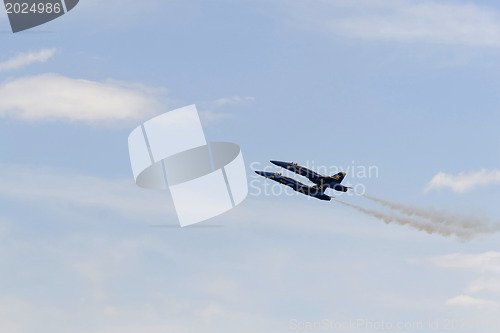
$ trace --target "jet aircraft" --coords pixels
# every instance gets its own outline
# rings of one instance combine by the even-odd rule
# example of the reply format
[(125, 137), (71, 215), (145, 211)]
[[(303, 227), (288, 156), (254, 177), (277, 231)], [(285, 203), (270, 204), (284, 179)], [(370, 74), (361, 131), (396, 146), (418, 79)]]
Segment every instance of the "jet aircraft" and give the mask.
[(325, 194), (324, 193), (327, 188), (331, 188), (338, 191), (345, 192), (350, 188), (340, 184), (347, 173), (341, 172), (331, 176), (327, 176), (319, 174), (305, 167), (301, 166), (296, 163), (290, 162), (275, 161), (271, 160), (270, 162), (278, 166), (291, 171), (305, 177), (310, 181), (316, 185), (312, 186), (309, 186), (301, 182), (276, 172), (256, 171), (255, 172), (260, 175), (267, 178), (290, 187), (296, 191), (316, 198), (322, 200), (329, 201), (333, 198)]

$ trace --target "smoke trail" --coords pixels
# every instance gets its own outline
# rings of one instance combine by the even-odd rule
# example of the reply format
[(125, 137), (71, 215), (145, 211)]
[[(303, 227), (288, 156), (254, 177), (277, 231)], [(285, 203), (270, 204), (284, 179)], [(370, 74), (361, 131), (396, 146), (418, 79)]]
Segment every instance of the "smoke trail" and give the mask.
[(447, 227), (451, 226), (466, 229), (472, 234), (487, 233), (492, 233), (500, 230), (500, 226), (490, 224), (490, 220), (486, 218), (482, 218), (477, 216), (467, 215), (450, 214), (450, 213), (430, 207), (419, 207), (392, 202), (387, 200), (367, 195), (362, 195), (366, 198), (380, 204), (393, 210), (396, 210), (408, 216), (417, 216), (428, 220), (437, 225), (441, 224)]
[(360, 206), (338, 200), (335, 201), (355, 209), (360, 212), (365, 214), (382, 220), (387, 224), (394, 222), (400, 225), (407, 225), (413, 228), (432, 234), (436, 233), (443, 236), (448, 237), (453, 235), (459, 238), (460, 240), (465, 241), (472, 239), (474, 235), (471, 231), (459, 226), (440, 224), (436, 224), (429, 220), (421, 220), (415, 217), (407, 216), (400, 216), (392, 214), (364, 208)]

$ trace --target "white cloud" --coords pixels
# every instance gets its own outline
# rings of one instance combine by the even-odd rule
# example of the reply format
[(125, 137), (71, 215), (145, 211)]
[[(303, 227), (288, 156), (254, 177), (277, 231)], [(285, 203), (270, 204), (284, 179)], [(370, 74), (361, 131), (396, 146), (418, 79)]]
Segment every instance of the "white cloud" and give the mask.
[(376, 1), (361, 1), (351, 2), (336, 0), (326, 0), (322, 1), (307, 2), (307, 8), (296, 2), (292, 2), (292, 6), (296, 6), (295, 15), (301, 24), (307, 27), (311, 27), (337, 35), (360, 39), (412, 43), (425, 43), (448, 44), (476, 46), (500, 46), (500, 13), (493, 8), (469, 4), (444, 4), (429, 2), (380, 0)]
[(18, 199), (22, 201), (28, 201), (40, 205), (60, 208), (64, 206), (105, 209), (124, 216), (133, 216), (144, 217), (144, 215), (169, 216), (173, 213), (173, 208), (168, 197), (165, 192), (143, 190), (135, 186), (131, 175), (131, 180), (110, 180), (66, 171), (40, 167), (17, 165), (0, 165), (0, 196)]
[(99, 82), (81, 79), (74, 79), (54, 74), (44, 74), (42, 75), (20, 78), (0, 84), (0, 116), (9, 116), (23, 120), (36, 121), (71, 120), (107, 124), (111, 122), (142, 119), (150, 116), (159, 111), (162, 107), (157, 95), (156, 90), (136, 84), (135, 85), (114, 81)]
[(468, 293), (477, 293), (481, 292), (496, 293), (500, 293), (500, 279), (496, 278), (480, 278), (475, 280), (468, 284), (465, 291)]
[(207, 105), (212, 109), (221, 107), (227, 105), (240, 105), (245, 104), (254, 100), (256, 99), (253, 97), (248, 96), (246, 97), (234, 96), (232, 97), (220, 98), (216, 100), (208, 102), (203, 103)]
[(434, 176), (427, 186), (426, 191), (447, 187), (458, 193), (463, 193), (477, 187), (495, 184), (500, 184), (500, 170), (491, 170), (482, 169), (478, 172), (460, 173), (457, 176), (441, 172)]
[(500, 303), (494, 301), (478, 298), (473, 297), (466, 295), (460, 295), (446, 301), (446, 305), (453, 305), (467, 307), (474, 307), (482, 310), (485, 309), (495, 310), (500, 308)]
[[(95, 333), (134, 333), (138, 332), (145, 333), (163, 333), (167, 332), (180, 333), (190, 333), (195, 331), (190, 329), (188, 325), (176, 324), (171, 324), (149, 325), (145, 324), (141, 325), (133, 324), (127, 325), (117, 325), (112, 327), (108, 327), (104, 329), (98, 329)], [(203, 327), (200, 327), (200, 330), (203, 330)]]
[(500, 252), (490, 251), (478, 254), (452, 254), (439, 256), (428, 258), (428, 261), (434, 265), (440, 267), (454, 268), (469, 269), (478, 272), (485, 272), (500, 273)]
[(220, 98), (212, 101), (208, 101), (199, 103), (201, 109), (200, 114), (203, 119), (208, 122), (212, 122), (217, 121), (223, 119), (230, 118), (232, 114), (227, 112), (217, 112), (213, 110), (227, 106), (239, 106), (244, 105), (251, 102), (256, 98), (248, 96), (246, 97), (234, 96), (230, 97)]
[[(464, 269), (470, 272), (486, 275), (487, 274), (500, 274), (500, 252), (491, 251), (478, 254), (453, 254), (431, 257), (426, 260), (436, 266), (446, 268)], [(465, 293), (452, 298), (446, 301), (447, 305), (467, 307), (474, 307), (481, 310), (487, 309), (492, 310), (496, 310), (500, 309), (500, 303), (496, 300), (490, 300), (474, 297), (466, 294), (473, 294), (483, 292), (490, 296), (493, 293), (500, 293), (500, 281), (497, 277), (491, 278), (486, 278), (484, 276), (469, 283), (465, 289)]]
[(5, 292), (0, 299), (0, 332), (18, 333), (35, 332), (40, 330), (40, 327), (49, 327), (53, 328), (53, 323), (64, 321), (63, 311), (47, 304), (41, 304), (37, 301), (31, 302), (21, 297), (15, 296), (5, 296)]
[(206, 322), (210, 322), (216, 317), (225, 314), (225, 312), (219, 305), (212, 303), (207, 306), (201, 310), (200, 309), (199, 316)]
[[(110, 237), (105, 239), (100, 238), (87, 240), (88, 246), (99, 250), (92, 253), (87, 253), (86, 258), (74, 259), (70, 267), (79, 277), (88, 282), (90, 289), (89, 294), (91, 297), (84, 302), (99, 302), (103, 304), (105, 313), (110, 314), (116, 314), (119, 312), (117, 308), (109, 305), (105, 305), (112, 297), (109, 288), (110, 284), (128, 271), (131, 266), (138, 264), (138, 257), (145, 251), (153, 251), (161, 255), (165, 259), (170, 258), (163, 253), (167, 252), (150, 237), (141, 236), (134, 238), (116, 240)], [(73, 244), (83, 241), (79, 238), (73, 240)]]
[[(15, 319), (28, 318), (26, 323), (21, 321), (20, 332), (73, 332), (77, 333), (146, 332), (276, 332), (285, 331), (289, 316), (288, 301), (295, 300), (318, 304), (331, 303), (332, 294), (340, 305), (345, 299), (353, 303), (351, 289), (361, 290), (363, 300), (374, 296), (373, 304), (379, 305), (379, 294), (391, 288), (371, 276), (369, 283), (362, 279), (366, 259), (364, 252), (353, 254), (351, 250), (340, 254), (335, 249), (346, 246), (342, 242), (345, 237), (337, 233), (339, 228), (351, 228), (373, 237), (372, 231), (386, 228), (371, 227), (368, 222), (345, 219), (343, 210), (316, 204), (312, 201), (291, 199), (283, 202), (267, 198), (250, 206), (245, 202), (246, 210), (235, 210), (225, 216), (236, 228), (211, 229), (147, 230), (139, 228), (125, 228), (107, 225), (83, 233), (71, 227), (70, 234), (53, 235), (53, 224), (44, 220), (43, 235), (24, 236), (18, 232), (0, 242), (3, 256), (8, 259), (6, 267), (12, 267), (3, 276), (2, 281), (11, 282), (24, 271), (20, 267), (30, 267), (30, 278), (14, 284), (17, 288), (11, 293), (20, 295), (25, 303), (34, 306), (53, 307), (61, 313), (39, 318), (36, 312), (21, 309)], [(64, 205), (68, 202), (78, 206), (93, 207), (94, 201), (89, 204), (87, 198), (75, 200), (73, 196), (79, 192), (102, 193), (105, 203), (109, 188), (116, 182), (101, 179), (97, 183), (86, 177), (75, 183), (73, 173), (65, 173), (39, 168), (28, 169), (33, 176), (23, 175), (22, 187), (38, 189), (36, 195), (29, 195), (26, 205), (28, 210), (32, 201), (42, 203), (55, 202)], [(316, 255), (321, 248), (299, 241), (305, 237), (315, 239), (316, 243), (339, 244), (320, 251), (328, 252), (328, 260)], [(360, 301), (344, 313), (346, 317), (368, 312), (367, 305)], [(63, 192), (56, 196), (49, 187), (40, 190), (36, 178), (48, 179), (42, 181)], [(8, 183), (3, 179), (0, 188), (8, 186), (16, 192), (16, 179)], [(257, 243), (245, 235), (267, 235)], [(248, 230), (241, 228), (241, 215), (248, 220)], [(320, 307), (311, 309), (310, 313), (326, 314)], [(131, 203), (126, 200), (129, 189), (122, 188), (125, 199), (124, 206)], [(0, 331), (11, 332), (6, 324), (0, 323)], [(0, 178), (20, 177), (17, 173), (11, 172)], [(57, 275), (61, 285), (48, 283)], [(300, 205), (290, 209), (290, 200)], [(346, 274), (337, 279), (339, 268)], [(375, 283), (377, 295), (370, 295)], [(388, 268), (393, 268), (393, 260), (388, 260)], [(25, 192), (13, 194), (22, 199)], [(47, 200), (43, 199), (43, 190), (47, 191)], [(136, 188), (142, 196), (147, 192)], [(36, 293), (41, 289), (49, 291), (45, 293)], [(13, 247), (13, 241), (22, 243)], [(84, 187), (85, 180), (92, 182)], [(316, 218), (311, 220), (311, 211)], [(6, 188), (1, 194), (10, 192)]]
[(216, 297), (220, 299), (233, 301), (237, 299), (242, 296), (241, 291), (241, 287), (237, 280), (230, 278), (226, 276), (207, 276), (207, 279), (201, 282), (197, 281), (193, 288), (213, 297)]
[[(255, 293), (250, 282), (245, 297), (230, 300), (196, 290), (191, 292), (186, 280), (194, 278), (200, 282), (206, 281), (206, 275), (193, 276), (191, 267), (197, 267), (200, 271), (209, 272), (221, 261), (227, 263), (228, 257), (224, 254), (215, 259), (203, 260), (207, 247), (184, 242), (168, 241), (171, 237), (134, 229), (134, 234), (126, 237), (121, 232), (97, 231), (58, 235), (50, 243), (42, 237), (24, 239), (19, 233), (1, 241), (0, 247), (5, 258), (1, 258), (6, 267), (17, 267), (2, 275), (1, 280), (5, 284), (20, 276), (21, 280), (8, 292), (15, 295), (15, 299), (0, 299), (0, 332), (74, 332), (78, 333), (101, 332), (216, 332), (227, 331), (252, 332), (275, 328), (270, 318), (254, 304), (263, 305), (268, 295), (260, 291)], [(242, 268), (224, 264), (227, 273), (240, 272)], [(258, 277), (266, 271), (264, 266), (260, 270), (249, 275)], [(28, 292), (41, 288), (49, 292)], [(251, 255), (259, 262), (260, 253)], [(51, 283), (52, 278), (60, 281), (60, 285)], [(31, 277), (22, 274), (27, 270)], [(187, 239), (192, 239), (193, 229)], [(245, 277), (250, 274), (245, 270)], [(23, 317), (31, 320), (22, 321)]]
[(6, 61), (0, 63), (0, 72), (17, 69), (28, 66), (34, 63), (41, 63), (45, 62), (54, 56), (56, 49), (54, 48), (49, 49), (45, 48), (37, 52), (30, 52), (20, 53), (16, 56)]
[[(173, 219), (177, 222), (174, 206), (168, 191), (148, 190), (137, 187), (134, 183), (132, 173), (129, 179), (107, 179), (63, 169), (30, 165), (0, 164), (0, 197), (15, 199), (24, 202), (49, 208), (61, 209), (61, 207), (82, 208), (88, 213), (90, 208), (104, 210), (128, 217), (144, 220), (145, 216), (160, 218), (162, 222)], [(381, 229), (375, 224), (366, 225), (364, 221), (344, 210), (337, 211), (335, 217), (347, 223), (325, 223), (324, 219), (331, 219), (331, 206), (316, 206), (314, 210), (318, 217), (306, 224), (304, 223), (311, 215), (310, 200), (296, 200), (295, 205), (300, 208), (295, 211), (289, 210), (289, 203), (282, 201), (275, 201), (268, 198), (249, 198), (256, 195), (251, 193), (245, 204), (218, 217), (217, 221), (221, 224), (231, 224), (238, 220), (241, 228), (254, 228), (256, 217), (264, 223), (277, 227), (287, 226), (286, 229), (315, 231), (320, 233), (343, 234), (366, 238), (383, 238), (398, 239), (402, 235), (395, 234), (393, 230)], [(226, 284), (225, 288), (232, 288), (228, 280), (219, 281), (218, 277), (213, 277), (212, 283)], [(210, 285), (212, 292), (223, 292), (215, 286)], [(157, 225), (159, 220), (155, 219), (150, 224)], [(10, 225), (6, 219), (5, 226)]]

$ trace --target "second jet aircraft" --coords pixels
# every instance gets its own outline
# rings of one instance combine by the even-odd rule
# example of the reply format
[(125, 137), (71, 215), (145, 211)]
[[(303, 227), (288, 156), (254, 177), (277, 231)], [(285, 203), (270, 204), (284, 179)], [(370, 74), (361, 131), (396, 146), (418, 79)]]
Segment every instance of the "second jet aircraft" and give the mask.
[(350, 188), (340, 184), (347, 173), (341, 172), (331, 176), (327, 176), (319, 174), (307, 168), (292, 162), (270, 161), (272, 163), (276, 165), (308, 178), (312, 182), (316, 185), (310, 186), (306, 185), (301, 182), (286, 176), (281, 175), (280, 173), (261, 171), (255, 171), (257, 174), (290, 187), (296, 191), (319, 199), (328, 201), (332, 198), (324, 193), (327, 188), (331, 188), (338, 191), (345, 192)]

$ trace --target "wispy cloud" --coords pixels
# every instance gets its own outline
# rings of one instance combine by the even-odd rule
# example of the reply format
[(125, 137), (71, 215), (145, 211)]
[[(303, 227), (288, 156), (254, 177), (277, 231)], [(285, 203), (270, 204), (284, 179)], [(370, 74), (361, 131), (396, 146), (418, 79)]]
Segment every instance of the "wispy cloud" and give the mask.
[(368, 40), (374, 40), (409, 43), (428, 43), (476, 46), (500, 46), (500, 12), (493, 8), (470, 4), (457, 4), (429, 2), (384, 0), (378, 1), (362, 1), (350, 2), (338, 0), (309, 1), (306, 8), (296, 2), (286, 4), (296, 6), (294, 15), (298, 18), (301, 25), (312, 27), (335, 35)]
[(227, 105), (240, 105), (245, 104), (254, 100), (256, 99), (253, 97), (248, 96), (246, 97), (234, 96), (232, 97), (221, 98), (211, 101), (203, 103), (209, 108), (213, 109), (221, 107)]
[[(378, 283), (375, 275), (365, 286), (359, 270), (359, 260), (372, 260), (348, 251), (340, 255), (335, 254), (337, 246), (329, 248), (328, 260), (316, 255), (320, 249), (296, 240), (308, 237), (317, 243), (334, 244), (345, 237), (338, 234), (342, 228), (352, 228), (352, 234), (366, 233), (367, 237), (375, 237), (377, 230), (357, 218), (350, 220), (335, 206), (300, 201), (290, 210), (290, 202), (266, 199), (259, 202), (249, 201), (239, 209), (228, 213), (225, 218), (237, 228), (158, 230), (125, 227), (127, 222), (118, 218), (118, 228), (98, 220), (101, 227), (81, 232), (75, 228), (55, 234), (51, 221), (38, 221), (44, 234), (29, 232), (27, 237), (16, 230), (0, 240), (0, 251), (8, 269), (0, 281), (5, 285), (13, 285), (12, 295), (20, 294), (22, 304), (34, 306), (3, 314), (8, 317), (0, 323), (0, 330), (10, 332), (8, 323), (19, 323), (19, 332), (41, 331), (30, 325), (47, 328), (41, 332), (57, 331), (88, 332), (220, 332), (222, 326), (237, 332), (280, 331), (283, 327), (283, 308), (289, 298), (310, 301), (312, 294), (314, 303), (322, 304), (334, 295), (341, 300), (353, 298), (350, 293), (341, 291), (356, 288), (370, 292), (375, 282), (379, 293), (386, 286)], [(39, 205), (71, 206), (74, 216), (95, 208), (103, 212), (110, 210), (123, 214), (136, 214), (143, 219), (153, 195), (125, 182), (86, 176), (73, 172), (36, 167), (1, 166), (0, 195), (22, 199), (24, 209)], [(244, 234), (268, 234), (268, 240), (255, 244)], [(297, 287), (305, 277), (296, 271), (305, 272), (310, 282), (304, 291)], [(206, 272), (202, 277), (192, 273), (194, 268)], [(35, 309), (43, 304), (44, 309), (39, 316)], [(155, 204), (157, 210), (166, 203), (162, 200)], [(228, 246), (223, 239), (237, 238)], [(339, 267), (346, 273), (337, 280)], [(240, 228), (247, 219), (248, 231)], [(316, 219), (308, 221), (312, 211)], [(18, 221), (18, 229), (26, 222)], [(19, 277), (23, 279), (18, 283), (13, 282)]]
[[(472, 307), (481, 310), (496, 310), (500, 309), (500, 304), (497, 299), (492, 299), (492, 293), (500, 293), (500, 279), (497, 278), (500, 273), (500, 252), (491, 251), (477, 254), (461, 254), (457, 253), (437, 256), (427, 258), (427, 261), (435, 266), (444, 268), (461, 269), (474, 273), (483, 275), (482, 277), (473, 281), (468, 284), (463, 293), (446, 301), (447, 305), (467, 307)], [(469, 294), (475, 294), (483, 292), (489, 299), (470, 296)], [(493, 275), (493, 277), (486, 277), (486, 274)]]
[(465, 291), (469, 293), (477, 293), (481, 292), (496, 293), (500, 293), (500, 279), (498, 278), (480, 278), (473, 281), (466, 287)]
[(460, 253), (437, 256), (429, 258), (428, 261), (434, 265), (440, 267), (468, 269), (480, 273), (487, 272), (500, 273), (500, 252), (490, 251), (478, 254), (458, 254)]
[(462, 172), (457, 175), (452, 175), (447, 173), (441, 172), (434, 176), (427, 186), (426, 191), (434, 189), (449, 188), (458, 193), (464, 193), (477, 187), (495, 184), (500, 184), (500, 170), (490, 170), (482, 169), (479, 171), (466, 173)]
[(6, 61), (0, 63), (0, 72), (18, 69), (28, 66), (34, 63), (41, 63), (45, 62), (54, 56), (57, 50), (54, 48), (45, 48), (37, 52), (31, 52), (20, 53), (14, 57), (9, 59)]
[(474, 307), (480, 309), (480, 310), (487, 309), (493, 310), (500, 309), (500, 303), (493, 301), (474, 297), (466, 295), (459, 295), (446, 301), (446, 305), (453, 305), (467, 307)]
[(49, 207), (55, 207), (59, 209), (64, 206), (100, 209), (104, 209), (122, 216), (135, 216), (140, 217), (146, 215), (150, 216), (154, 215), (163, 217), (173, 215), (173, 207), (168, 205), (169, 200), (165, 192), (149, 191), (144, 191), (136, 187), (131, 176), (131, 180), (110, 180), (63, 170), (58, 170), (50, 168), (20, 165), (10, 165), (0, 164), (0, 196), (19, 200)]
[(121, 123), (128, 120), (136, 120), (146, 118), (163, 109), (155, 89), (136, 84), (126, 84), (122, 82), (112, 81), (99, 82), (81, 79), (74, 79), (55, 74), (45, 74), (20, 78), (0, 84), (0, 116), (8, 116), (23, 120), (34, 121), (51, 121), (58, 120), (91, 122), (100, 124)]
[(220, 98), (215, 100), (203, 102), (199, 103), (201, 109), (200, 114), (203, 119), (209, 122), (217, 121), (226, 118), (230, 118), (232, 114), (228, 112), (224, 112), (216, 111), (214, 110), (228, 106), (241, 106), (251, 102), (256, 98), (248, 96), (246, 97), (235, 96), (231, 97)]

